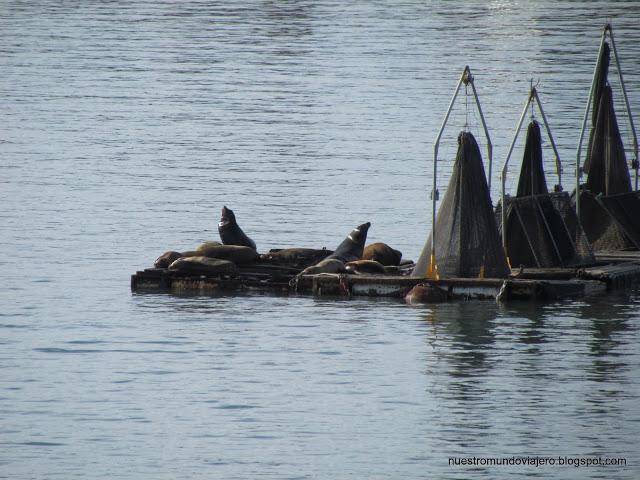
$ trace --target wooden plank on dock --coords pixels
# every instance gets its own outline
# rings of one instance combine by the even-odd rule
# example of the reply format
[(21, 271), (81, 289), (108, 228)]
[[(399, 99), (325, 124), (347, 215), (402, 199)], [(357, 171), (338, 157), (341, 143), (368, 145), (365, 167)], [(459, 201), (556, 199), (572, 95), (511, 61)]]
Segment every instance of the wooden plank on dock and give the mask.
[(578, 271), (578, 277), (582, 279), (593, 280), (597, 280), (605, 283), (609, 289), (616, 288), (622, 288), (637, 283), (640, 279), (640, 263), (632, 262), (624, 262), (622, 263), (610, 264), (582, 269)]
[(447, 293), (450, 299), (522, 299), (526, 300), (537, 299), (552, 299), (590, 295), (603, 292), (606, 288), (604, 283), (597, 281), (572, 279), (568, 280), (554, 280), (453, 278), (437, 280), (430, 280), (412, 277), (391, 277), (372, 275), (319, 274), (299, 277), (296, 291), (322, 296), (366, 296), (403, 298), (413, 287), (419, 284), (434, 286)]
[(180, 294), (209, 294), (221, 291), (246, 290), (254, 290), (288, 292), (290, 279), (294, 276), (293, 272), (281, 269), (267, 268), (261, 269), (249, 269), (239, 268), (239, 276), (189, 274), (154, 268), (136, 272), (131, 278), (131, 291), (146, 292), (168, 292)]
[(328, 295), (386, 297), (404, 297), (415, 285), (429, 283), (447, 291), (452, 298), (494, 298), (500, 290), (503, 281), (499, 279), (450, 279), (435, 281), (429, 281), (423, 278), (402, 276), (364, 275), (332, 274), (300, 275), (295, 288), (298, 292), (324, 296)]
[(511, 278), (518, 279), (547, 280), (569, 280), (576, 277), (577, 272), (577, 268), (520, 268), (518, 269), (512, 269)]
[(631, 261), (640, 263), (640, 251), (636, 250), (632, 250), (628, 251), (599, 251), (595, 253), (596, 258), (597, 262), (602, 263), (612, 263), (629, 262)]
[(209, 294), (225, 290), (235, 290), (241, 287), (241, 281), (236, 277), (231, 277), (227, 275), (218, 276), (196, 275), (192, 275), (182, 274), (164, 269), (147, 269), (145, 270), (136, 272), (131, 278), (131, 287), (133, 291), (144, 292), (169, 292), (179, 294)]
[(131, 276), (131, 289), (134, 291), (163, 291), (169, 288), (166, 277), (163, 273), (166, 269), (157, 269), (153, 268), (137, 272)]

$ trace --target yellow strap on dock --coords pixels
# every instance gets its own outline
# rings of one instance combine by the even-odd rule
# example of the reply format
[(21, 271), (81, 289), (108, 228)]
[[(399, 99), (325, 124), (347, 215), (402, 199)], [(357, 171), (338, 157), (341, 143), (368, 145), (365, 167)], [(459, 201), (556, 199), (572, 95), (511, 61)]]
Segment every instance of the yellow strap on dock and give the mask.
[(435, 280), (439, 280), (439, 276), (438, 269), (436, 262), (435, 254), (431, 254), (430, 258), (430, 262), (425, 276), (428, 279)]

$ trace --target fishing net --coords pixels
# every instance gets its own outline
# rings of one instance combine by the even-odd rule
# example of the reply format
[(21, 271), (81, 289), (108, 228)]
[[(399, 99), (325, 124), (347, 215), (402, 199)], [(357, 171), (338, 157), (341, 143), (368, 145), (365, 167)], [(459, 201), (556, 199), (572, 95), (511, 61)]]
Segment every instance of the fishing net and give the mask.
[(627, 165), (625, 152), (616, 117), (611, 87), (607, 85), (602, 90), (597, 118), (593, 128), (592, 142), (589, 147), (589, 161), (585, 165), (585, 170), (587, 174), (586, 189), (595, 194), (613, 195), (632, 191), (629, 170)]
[(589, 240), (595, 250), (621, 250), (635, 248), (640, 248), (640, 226), (637, 217), (639, 202), (637, 195), (633, 192), (623, 143), (615, 112), (612, 90), (607, 80), (610, 57), (610, 46), (605, 42), (596, 68), (592, 118), (592, 124), (584, 167), (587, 178), (586, 184), (580, 188), (580, 219)]
[[(625, 242), (620, 249), (640, 249), (640, 197), (637, 191), (626, 193), (595, 197), (600, 205), (616, 222), (617, 230), (624, 234)], [(603, 250), (607, 247), (603, 244)]]
[(549, 196), (556, 210), (559, 213), (573, 243), (575, 250), (575, 255), (572, 260), (567, 261), (565, 265), (578, 265), (583, 264), (587, 265), (595, 263), (595, 259), (593, 251), (582, 225), (571, 202), (571, 198), (567, 192), (553, 192)]
[(541, 130), (537, 121), (532, 120), (528, 127), (524, 154), (517, 190), (516, 197), (548, 193), (544, 170), (542, 151)]
[[(546, 268), (593, 264), (594, 258), (585, 235), (570, 204), (569, 195), (564, 192), (548, 193), (544, 172), (541, 131), (538, 123), (533, 119), (528, 128), (516, 198), (505, 196), (506, 214), (505, 226), (506, 234), (506, 252), (512, 267), (522, 266), (537, 268)], [(502, 204), (497, 204), (496, 215), (501, 230)]]
[[(590, 244), (595, 251), (610, 250), (626, 250), (634, 247), (614, 216), (604, 208), (601, 201), (603, 197), (593, 195), (589, 190), (580, 190), (580, 218), (586, 235)], [(575, 191), (571, 198), (575, 204)]]
[[(477, 142), (471, 133), (462, 131), (458, 137), (458, 149), (452, 175), (445, 195), (439, 208), (435, 226), (435, 252), (439, 274), (443, 277), (480, 277), (503, 278), (508, 276), (509, 270), (499, 237), (481, 155)], [(425, 276), (430, 263), (431, 249), (431, 236), (430, 234), (414, 269), (411, 276), (420, 277)]]
[[(555, 193), (505, 198), (506, 212), (506, 236), (507, 254), (513, 267), (523, 266), (537, 268), (548, 268), (587, 265), (594, 262), (594, 257), (586, 237), (571, 206), (569, 195), (565, 192), (553, 192)], [(502, 205), (498, 204), (495, 217), (500, 220)]]

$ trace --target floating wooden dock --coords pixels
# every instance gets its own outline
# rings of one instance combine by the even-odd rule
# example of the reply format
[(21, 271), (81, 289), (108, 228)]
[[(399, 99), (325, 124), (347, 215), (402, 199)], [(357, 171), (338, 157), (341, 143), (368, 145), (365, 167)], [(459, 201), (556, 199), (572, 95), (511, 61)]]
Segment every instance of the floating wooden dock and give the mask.
[(569, 280), (490, 279), (449, 278), (435, 281), (408, 277), (321, 274), (313, 276), (303, 276), (298, 280), (297, 291), (317, 295), (365, 296), (376, 297), (392, 297), (403, 298), (415, 285), (429, 285), (441, 291), (450, 299), (497, 299), (505, 300), (512, 299), (552, 299), (590, 295), (604, 292), (607, 285), (598, 281), (573, 279)]
[(286, 294), (293, 293), (321, 296), (363, 297), (381, 297), (402, 298), (417, 284), (429, 285), (444, 293), (448, 299), (549, 300), (600, 294), (612, 289), (625, 287), (640, 283), (640, 252), (607, 252), (597, 256), (597, 265), (585, 268), (514, 269), (509, 279), (451, 278), (436, 280), (429, 280), (400, 275), (367, 275), (327, 274), (307, 275), (296, 277), (298, 269), (272, 265), (257, 264), (241, 267), (238, 276), (226, 276), (186, 275), (164, 269), (148, 269), (136, 272), (131, 278), (131, 289), (136, 292), (164, 292), (178, 294), (198, 294), (203, 295), (239, 291), (261, 291)]

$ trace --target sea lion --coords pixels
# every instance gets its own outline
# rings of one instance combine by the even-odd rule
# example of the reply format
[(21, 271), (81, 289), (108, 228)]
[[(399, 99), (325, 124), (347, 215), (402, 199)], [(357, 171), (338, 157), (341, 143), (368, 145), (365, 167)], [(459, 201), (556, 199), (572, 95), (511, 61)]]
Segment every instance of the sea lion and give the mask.
[(376, 261), (372, 260), (357, 260), (352, 262), (348, 262), (345, 266), (348, 273), (360, 274), (365, 273), (385, 273), (385, 267), (380, 263)]
[(323, 260), (334, 252), (326, 249), (294, 248), (287, 248), (289, 249), (271, 250), (269, 253), (261, 255), (261, 260), (271, 264), (293, 266), (301, 268), (305, 268), (309, 266), (314, 265)]
[(328, 258), (321, 261), (315, 265), (308, 267), (298, 275), (310, 275), (322, 273), (345, 273), (346, 271), (344, 263), (341, 260), (333, 258)]
[(231, 245), (214, 245), (204, 247), (196, 251), (183, 252), (182, 257), (191, 257), (198, 256), (228, 260), (238, 264), (249, 263), (259, 258), (259, 255), (255, 249), (245, 246)]
[(426, 283), (416, 285), (406, 294), (405, 301), (410, 304), (425, 303), (437, 303), (446, 302), (449, 297), (448, 291), (431, 284)]
[(205, 241), (196, 248), (196, 251), (201, 251), (209, 247), (222, 245), (220, 242), (216, 241)]
[(246, 235), (238, 225), (233, 211), (225, 206), (223, 206), (221, 218), (220, 222), (218, 224), (218, 229), (221, 240), (224, 245), (231, 245), (246, 246), (256, 250), (256, 245), (254, 241)]
[(216, 258), (224, 260), (228, 260), (238, 264), (248, 263), (258, 259), (259, 255), (255, 250), (249, 247), (232, 245), (222, 245), (217, 242), (207, 242), (199, 246), (197, 250), (192, 250), (183, 252), (169, 251), (157, 258), (154, 264), (155, 268), (166, 268), (177, 259), (182, 258), (201, 257)]
[(402, 257), (402, 253), (386, 244), (381, 242), (366, 245), (362, 257), (363, 260), (374, 260), (385, 266), (395, 266), (399, 265)]
[(185, 251), (181, 253), (181, 257), (186, 257), (203, 256), (202, 252), (197, 250), (192, 250), (188, 251)]
[(169, 266), (169, 270), (182, 273), (206, 275), (230, 275), (235, 276), (237, 273), (237, 266), (231, 261), (200, 256), (193, 256), (191, 257), (182, 257), (177, 259)]
[(368, 230), (371, 225), (370, 221), (353, 229), (350, 233), (336, 249), (333, 254), (329, 255), (327, 259), (337, 259), (345, 263), (358, 260), (362, 257)]
[(154, 267), (159, 268), (167, 268), (176, 260), (182, 257), (182, 253), (175, 251), (167, 251), (157, 258), (154, 263)]

